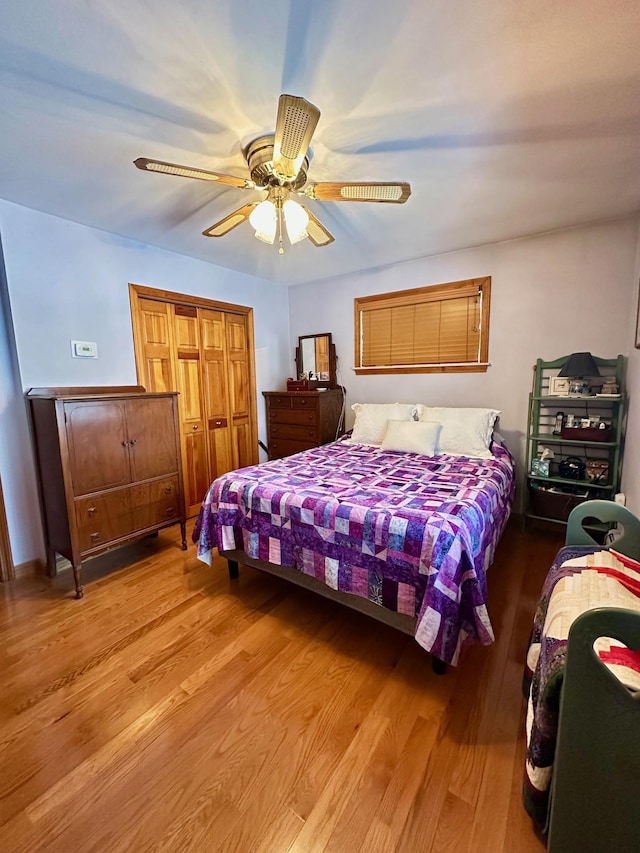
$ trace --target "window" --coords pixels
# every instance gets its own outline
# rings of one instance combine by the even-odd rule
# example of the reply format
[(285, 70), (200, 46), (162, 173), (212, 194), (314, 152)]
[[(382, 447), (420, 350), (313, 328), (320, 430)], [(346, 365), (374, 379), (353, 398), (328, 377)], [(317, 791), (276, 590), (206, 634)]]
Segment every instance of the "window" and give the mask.
[(356, 374), (377, 373), (464, 372), (485, 372), (488, 366), (488, 343), (491, 277), (484, 277), (355, 299), (355, 370)]

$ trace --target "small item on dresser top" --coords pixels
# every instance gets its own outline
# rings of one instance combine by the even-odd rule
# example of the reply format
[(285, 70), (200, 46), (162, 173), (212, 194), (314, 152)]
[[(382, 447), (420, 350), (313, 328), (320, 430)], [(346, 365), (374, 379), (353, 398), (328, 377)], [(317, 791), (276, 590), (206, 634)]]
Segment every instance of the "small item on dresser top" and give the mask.
[(317, 387), (317, 380), (312, 380), (305, 378), (296, 380), (291, 377), (287, 378), (287, 391), (303, 391), (315, 390)]
[(570, 429), (574, 428), (575, 426), (575, 416), (572, 414), (568, 414), (566, 418), (565, 426)]

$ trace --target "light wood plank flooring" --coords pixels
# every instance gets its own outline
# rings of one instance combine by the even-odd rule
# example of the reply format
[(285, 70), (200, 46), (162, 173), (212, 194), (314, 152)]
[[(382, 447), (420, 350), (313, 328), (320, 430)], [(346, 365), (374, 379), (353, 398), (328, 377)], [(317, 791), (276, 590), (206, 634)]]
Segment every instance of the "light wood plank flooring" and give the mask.
[(544, 849), (521, 806), (524, 705), (520, 691), (525, 649), (535, 604), (546, 570), (560, 543), (559, 535), (539, 532), (523, 534), (515, 524), (507, 529), (489, 575), (490, 609), (497, 640), (492, 647), (470, 649), (458, 668), (436, 677), (427, 656), (411, 638), (277, 579), (242, 567), (240, 581), (231, 582), (219, 557), (211, 569), (197, 560), (193, 546), (183, 553), (173, 531), (112, 552), (85, 564), (85, 599), (74, 601), (70, 572), (55, 579), (25, 578), (0, 586), (0, 653), (2, 681), (0, 700), (0, 849), (4, 852), (208, 851), (277, 853), (477, 851), (481, 853), (539, 853)]

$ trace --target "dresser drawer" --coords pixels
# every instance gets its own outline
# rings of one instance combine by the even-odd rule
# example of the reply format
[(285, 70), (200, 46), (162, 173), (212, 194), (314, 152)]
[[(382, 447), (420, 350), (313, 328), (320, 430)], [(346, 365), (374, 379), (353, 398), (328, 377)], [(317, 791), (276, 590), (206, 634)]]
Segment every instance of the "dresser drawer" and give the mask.
[(292, 398), (292, 408), (295, 410), (310, 410), (317, 411), (318, 407), (318, 396), (309, 396), (297, 395)]
[(177, 475), (160, 480), (142, 484), (132, 487), (132, 503), (136, 528), (142, 530), (170, 522), (181, 517)]
[(273, 409), (273, 408), (284, 409), (292, 409), (292, 397), (283, 395), (282, 397), (278, 396), (269, 396), (269, 407)]
[(75, 504), (80, 551), (84, 553), (99, 548), (109, 542), (128, 535), (135, 529), (130, 497), (130, 489), (123, 489), (112, 493), (77, 500)]
[(276, 409), (269, 412), (269, 420), (270, 424), (278, 423), (283, 424), (314, 425), (317, 423), (317, 413), (313, 410), (292, 410)]
[(317, 446), (316, 440), (308, 441), (293, 439), (283, 438), (274, 440), (269, 442), (269, 459), (275, 459), (282, 458)]
[(307, 441), (317, 442), (318, 438), (317, 429), (314, 425), (308, 426), (293, 424), (281, 424), (271, 423), (269, 427), (269, 442), (271, 443), (273, 439), (286, 438), (297, 439)]

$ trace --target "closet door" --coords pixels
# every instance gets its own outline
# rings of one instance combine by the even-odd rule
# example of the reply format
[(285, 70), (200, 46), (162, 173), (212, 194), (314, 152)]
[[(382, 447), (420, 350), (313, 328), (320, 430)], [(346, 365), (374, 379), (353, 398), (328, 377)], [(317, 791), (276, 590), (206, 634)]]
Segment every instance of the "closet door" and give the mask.
[(253, 446), (253, 432), (251, 422), (250, 385), (250, 374), (247, 321), (246, 315), (225, 314), (230, 409), (233, 469), (257, 463), (257, 447)]
[(233, 469), (234, 465), (231, 444), (232, 423), (230, 415), (228, 384), (228, 362), (226, 348), (226, 316), (223, 312), (206, 309), (198, 309), (201, 337), (202, 372), (205, 402), (205, 409), (209, 451), (209, 467), (211, 480)]
[(138, 324), (136, 339), (136, 353), (138, 365), (139, 381), (148, 392), (159, 392), (176, 391), (175, 372), (172, 357), (172, 344), (173, 304), (147, 299), (139, 299), (137, 312)]
[(196, 306), (175, 305), (173, 336), (177, 382), (176, 388), (179, 392), (179, 410), (186, 512), (187, 516), (193, 516), (199, 511), (201, 503), (211, 482), (208, 460), (207, 438), (205, 424), (205, 409), (201, 378), (200, 334)]
[(253, 343), (253, 320), (250, 308), (143, 287), (131, 284), (130, 291), (138, 381), (149, 391), (179, 391), (178, 404), (181, 438), (181, 450), (187, 513), (188, 517), (197, 514), (204, 494), (215, 477), (235, 468), (257, 463), (258, 459)]

